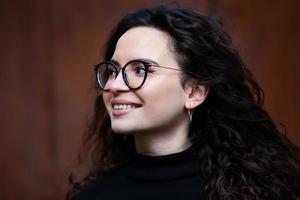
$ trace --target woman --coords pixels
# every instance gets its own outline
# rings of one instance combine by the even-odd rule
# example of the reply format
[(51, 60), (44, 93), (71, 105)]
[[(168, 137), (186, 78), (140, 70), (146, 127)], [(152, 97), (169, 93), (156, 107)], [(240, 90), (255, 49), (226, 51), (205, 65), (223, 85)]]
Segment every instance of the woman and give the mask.
[(88, 176), (82, 181), (74, 185), (73, 189), (67, 197), (72, 200), (91, 199), (211, 199), (300, 199), (300, 185), (299, 148), (291, 144), (285, 136), (280, 133), (272, 120), (263, 108), (263, 92), (241, 60), (239, 55), (222, 26), (213, 18), (188, 9), (158, 6), (153, 8), (133, 12), (122, 19), (116, 27), (108, 41), (104, 58), (105, 62), (96, 65), (96, 76), (101, 92), (96, 100), (94, 117), (89, 130), (88, 141), (93, 161), (93, 165)]

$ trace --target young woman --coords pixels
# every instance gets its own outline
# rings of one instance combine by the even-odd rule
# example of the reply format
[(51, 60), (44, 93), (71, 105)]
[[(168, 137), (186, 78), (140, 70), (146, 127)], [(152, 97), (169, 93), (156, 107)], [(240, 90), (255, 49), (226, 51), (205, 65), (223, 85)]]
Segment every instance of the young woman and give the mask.
[(95, 67), (100, 94), (96, 100), (94, 118), (90, 126), (88, 140), (94, 162), (89, 174), (82, 182), (75, 184), (67, 198), (74, 200), (88, 199), (92, 200), (137, 199), (208, 199), (213, 200), (248, 199), (300, 199), (300, 187), (299, 148), (291, 144), (285, 136), (280, 133), (272, 120), (263, 108), (263, 92), (241, 60), (239, 55), (222, 26), (213, 18), (185, 8), (172, 8), (165, 6), (159, 6), (152, 8), (133, 12), (123, 18), (116, 27), (108, 41), (104, 61)]

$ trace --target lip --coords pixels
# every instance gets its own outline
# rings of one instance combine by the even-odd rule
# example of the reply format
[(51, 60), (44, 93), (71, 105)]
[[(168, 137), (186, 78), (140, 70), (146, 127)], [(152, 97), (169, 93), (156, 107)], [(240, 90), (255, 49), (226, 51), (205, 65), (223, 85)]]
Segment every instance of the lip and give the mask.
[[(129, 113), (134, 110), (142, 106), (141, 105), (141, 104), (136, 103), (132, 101), (124, 99), (114, 99), (111, 101), (112, 111), (112, 115), (116, 117), (125, 115), (125, 114)], [(133, 109), (120, 109), (122, 110), (117, 109), (113, 109), (113, 108), (115, 104), (126, 104), (135, 106), (135, 108)]]

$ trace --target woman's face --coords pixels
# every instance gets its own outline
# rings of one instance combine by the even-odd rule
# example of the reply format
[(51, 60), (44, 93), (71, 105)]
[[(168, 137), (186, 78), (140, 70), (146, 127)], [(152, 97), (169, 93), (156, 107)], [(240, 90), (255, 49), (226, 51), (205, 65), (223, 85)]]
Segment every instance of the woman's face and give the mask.
[[(181, 84), (179, 71), (156, 67), (151, 67), (148, 73), (147, 78), (143, 86), (137, 90), (130, 90), (124, 82), (121, 72), (117, 77), (110, 85), (107, 91), (103, 91), (103, 99), (107, 110), (111, 120), (111, 125), (114, 132), (122, 134), (133, 134), (143, 132), (163, 131), (174, 130), (176, 127), (188, 122), (188, 116), (185, 108), (186, 94)], [(154, 28), (148, 27), (137, 27), (131, 29), (124, 33), (117, 43), (116, 48), (111, 60), (120, 64), (121, 68), (129, 61), (137, 59), (144, 59), (156, 62), (161, 66), (175, 68), (179, 69), (179, 65), (175, 60), (175, 55), (169, 50), (172, 46), (171, 39), (166, 33)]]

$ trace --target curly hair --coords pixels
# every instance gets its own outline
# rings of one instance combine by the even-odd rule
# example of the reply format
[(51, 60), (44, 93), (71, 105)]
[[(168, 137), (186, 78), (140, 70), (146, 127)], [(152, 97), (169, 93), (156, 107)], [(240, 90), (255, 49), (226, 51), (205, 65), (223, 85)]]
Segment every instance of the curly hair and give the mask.
[[(115, 50), (118, 39), (128, 30), (134, 27), (143, 26), (152, 27), (168, 33), (171, 38), (177, 61), (183, 70), (182, 77), (182, 85), (189, 81), (209, 87), (209, 92), (205, 102), (193, 110), (193, 119), (189, 129), (189, 137), (196, 150), (201, 168), (199, 169), (205, 178), (205, 190), (208, 194), (207, 199), (212, 200), (221, 199), (225, 200), (238, 199), (245, 200), (276, 199), (300, 199), (300, 165), (299, 148), (291, 143), (284, 134), (280, 132), (275, 124), (263, 107), (264, 96), (262, 90), (249, 70), (242, 61), (230, 38), (219, 21), (212, 16), (202, 14), (190, 9), (161, 5), (154, 7), (130, 13), (122, 19), (113, 31), (107, 43), (104, 59), (110, 60)], [(115, 135), (110, 126), (110, 119), (105, 109), (101, 94), (100, 92), (95, 102), (94, 117), (90, 125), (85, 143), (89, 145), (91, 158), (93, 162), (89, 175), (79, 184), (74, 184), (73, 193), (79, 190), (91, 180), (115, 167), (122, 165), (130, 160), (135, 151), (134, 139), (132, 135)]]

